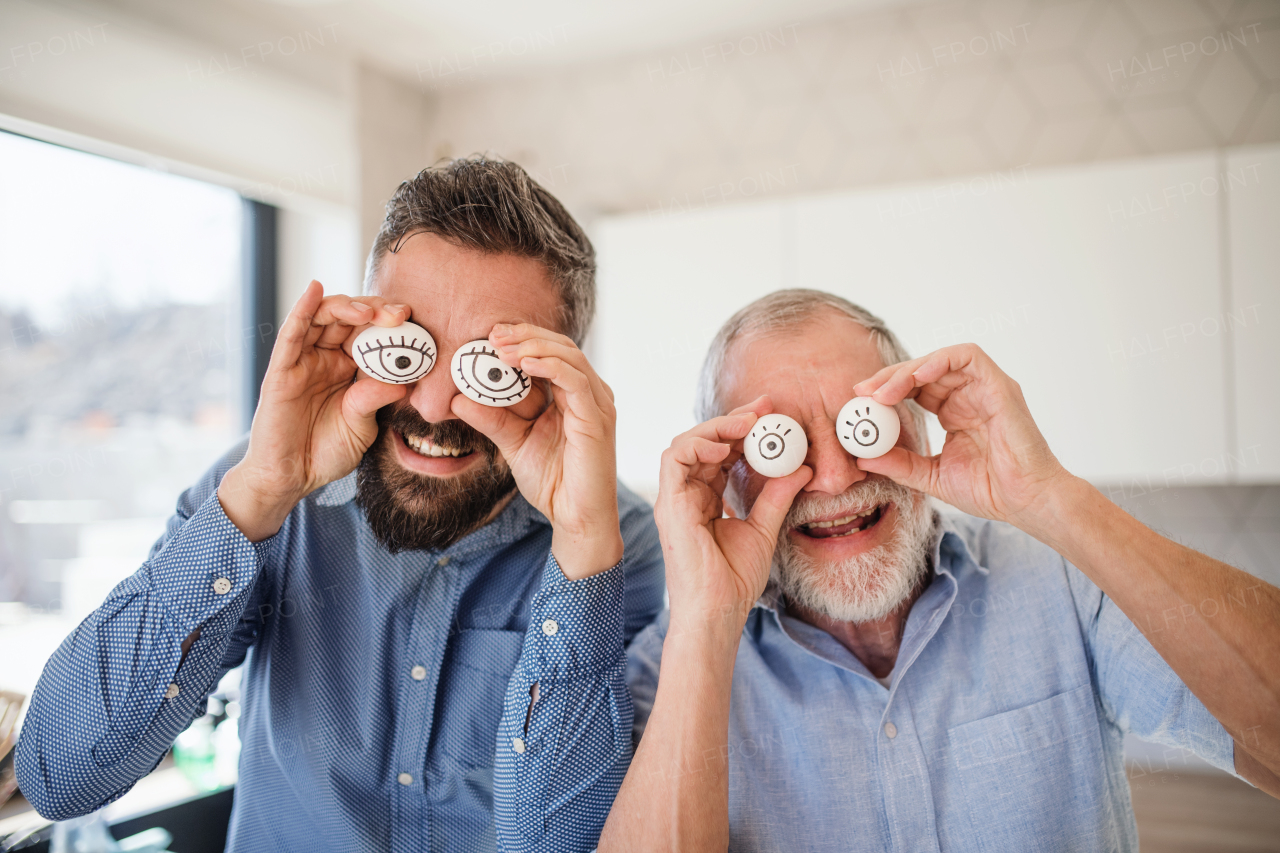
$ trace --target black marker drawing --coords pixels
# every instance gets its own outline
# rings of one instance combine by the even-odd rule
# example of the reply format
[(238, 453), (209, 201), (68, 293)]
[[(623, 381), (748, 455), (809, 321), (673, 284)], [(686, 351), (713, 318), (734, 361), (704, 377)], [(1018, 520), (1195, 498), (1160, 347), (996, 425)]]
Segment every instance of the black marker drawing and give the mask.
[(352, 348), (358, 364), (367, 373), (381, 381), (393, 384), (405, 384), (417, 381), (430, 372), (434, 365), (436, 357), (434, 342), (429, 335), (403, 332), (398, 329), (381, 329), (372, 326), (367, 332), (374, 332), (373, 336), (361, 333)]
[(508, 406), (525, 399), (531, 387), (531, 381), (523, 371), (506, 365), (498, 358), (496, 350), (483, 341), (475, 341), (459, 349), (453, 358), (452, 365), (455, 383), (460, 390), (470, 398), (485, 405), (494, 406)]

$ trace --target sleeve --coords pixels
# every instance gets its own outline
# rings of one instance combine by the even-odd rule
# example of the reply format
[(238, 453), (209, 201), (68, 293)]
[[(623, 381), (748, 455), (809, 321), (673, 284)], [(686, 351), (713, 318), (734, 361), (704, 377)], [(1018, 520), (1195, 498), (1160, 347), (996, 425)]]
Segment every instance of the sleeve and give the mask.
[(507, 853), (587, 851), (594, 848), (631, 759), (632, 702), (627, 688), (624, 646), (659, 611), (664, 590), (661, 549), (650, 510), (646, 507), (621, 515), (626, 555), (619, 564), (598, 575), (575, 581), (566, 579), (552, 555), (548, 557), (539, 592), (533, 598), (529, 625), (521, 657), (507, 691), (498, 737), (494, 771), (495, 819), (499, 849)]
[[(1075, 605), (1083, 631), (1095, 685), (1103, 710), (1110, 722), (1125, 733), (1131, 733), (1147, 741), (1196, 754), (1210, 764), (1234, 775), (1234, 743), (1229, 733), (1187, 687), (1136, 626), (1107, 595), (1074, 566), (1064, 561)], [(1154, 623), (1148, 630), (1163, 631), (1167, 626)]]
[[(255, 633), (254, 607), (268, 543), (251, 544), (225, 515), (216, 495), (216, 485), (238, 457), (234, 451), (182, 497), (167, 530), (140, 569), (113, 589), (104, 603), (72, 632), (48, 661), (34, 692), (14, 756), (19, 788), (42, 816), (56, 821), (87, 814), (120, 797), (157, 765), (180, 732), (205, 711), (208, 693), (227, 670), (242, 661)], [(202, 634), (182, 659), (181, 643), (198, 627)]]

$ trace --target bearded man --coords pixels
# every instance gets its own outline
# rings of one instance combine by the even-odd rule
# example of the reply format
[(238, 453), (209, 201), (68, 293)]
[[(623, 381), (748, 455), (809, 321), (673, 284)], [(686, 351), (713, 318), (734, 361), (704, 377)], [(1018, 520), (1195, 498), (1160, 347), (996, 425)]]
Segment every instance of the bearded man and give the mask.
[[(576, 703), (563, 682), (610, 685), (623, 682), (623, 645), (659, 611), (663, 592), (661, 556), (650, 509), (615, 481), (613, 396), (579, 349), (595, 308), (594, 253), (586, 235), (558, 202), (512, 163), (467, 158), (424, 171), (396, 191), (369, 257), (363, 298), (329, 295), (313, 280), (280, 329), (248, 438), (179, 499), (177, 511), (147, 561), (68, 637), (45, 668), (22, 730), (16, 762), (20, 788), (41, 814), (55, 820), (85, 814), (119, 797), (158, 764), (178, 734), (206, 711), (206, 697), (226, 671), (244, 662), (241, 762), (227, 848), (232, 851), (446, 851), (590, 849), (625, 769), (625, 757), (602, 745), (536, 737), (567, 719), (625, 730), (632, 720), (630, 703)], [(439, 364), (415, 383), (387, 385), (357, 371), (351, 343), (368, 326), (393, 327), (411, 319), (432, 334)], [(448, 366), (455, 350), (485, 338), (503, 364), (532, 376), (533, 392), (509, 408), (489, 408), (459, 393)], [(541, 775), (530, 774), (523, 740), (504, 735), (495, 765), (499, 726), (528, 735)], [(588, 633), (572, 614), (597, 613), (612, 629)]]
[[(1180, 546), (1141, 525), (1058, 464), (1032, 419), (1018, 386), (974, 345), (954, 346), (911, 361), (882, 321), (839, 297), (803, 290), (771, 294), (732, 316), (713, 342), (700, 379), (699, 425), (676, 439), (663, 456), (656, 516), (664, 551), (671, 609), (628, 650), (638, 746), (601, 838), (600, 851), (1133, 851), (1138, 840), (1121, 753), (1124, 732), (1189, 751), (1280, 796), (1280, 591), (1237, 569)], [(743, 461), (742, 441), (758, 417), (772, 411), (798, 420), (809, 440), (805, 465), (787, 477), (768, 480)], [(896, 407), (903, 426), (897, 446), (878, 459), (854, 459), (837, 441), (837, 414), (856, 395)], [(930, 458), (920, 407), (936, 414), (948, 435), (940, 454)], [(1080, 428), (1105, 429), (1105, 413), (1084, 409)], [(939, 516), (930, 506), (931, 495), (969, 514)], [(1087, 386), (1061, 390), (1087, 400)]]

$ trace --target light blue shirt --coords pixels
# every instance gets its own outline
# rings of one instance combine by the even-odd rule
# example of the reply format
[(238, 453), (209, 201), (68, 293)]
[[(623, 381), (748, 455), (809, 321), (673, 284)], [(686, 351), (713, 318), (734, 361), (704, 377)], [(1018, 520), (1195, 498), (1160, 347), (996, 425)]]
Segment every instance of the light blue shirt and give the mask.
[[(1123, 733), (1192, 751), (1222, 770), (1233, 772), (1233, 741), (1120, 610), (1091, 581), (1052, 550), (1010, 526), (963, 516), (943, 516), (935, 533), (932, 581), (910, 614), (889, 689), (884, 688), (848, 650), (822, 630), (789, 616), (771, 588), (748, 618), (735, 662), (728, 743), (730, 851), (990, 851), (994, 853), (1049, 851), (1137, 851), (1138, 841), (1122, 753)], [(641, 738), (653, 702), (667, 621), (665, 613), (630, 646), (628, 676), (635, 705), (635, 739)], [(693, 756), (670, 773), (698, 773), (718, 756)]]

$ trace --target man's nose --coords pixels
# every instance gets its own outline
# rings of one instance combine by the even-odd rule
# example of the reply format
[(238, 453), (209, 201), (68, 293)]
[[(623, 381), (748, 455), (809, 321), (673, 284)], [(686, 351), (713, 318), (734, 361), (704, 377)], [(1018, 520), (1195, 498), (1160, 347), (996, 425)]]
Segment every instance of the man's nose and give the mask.
[(811, 421), (806, 432), (810, 444), (805, 462), (814, 470), (814, 475), (804, 488), (805, 492), (817, 492), (835, 495), (841, 494), (854, 484), (866, 478), (868, 474), (857, 467), (855, 458), (840, 445), (833, 421)]
[(450, 400), (460, 392), (452, 380), (449, 361), (442, 358), (427, 376), (412, 385), (408, 400), (426, 422), (435, 423), (456, 419), (450, 408)]

